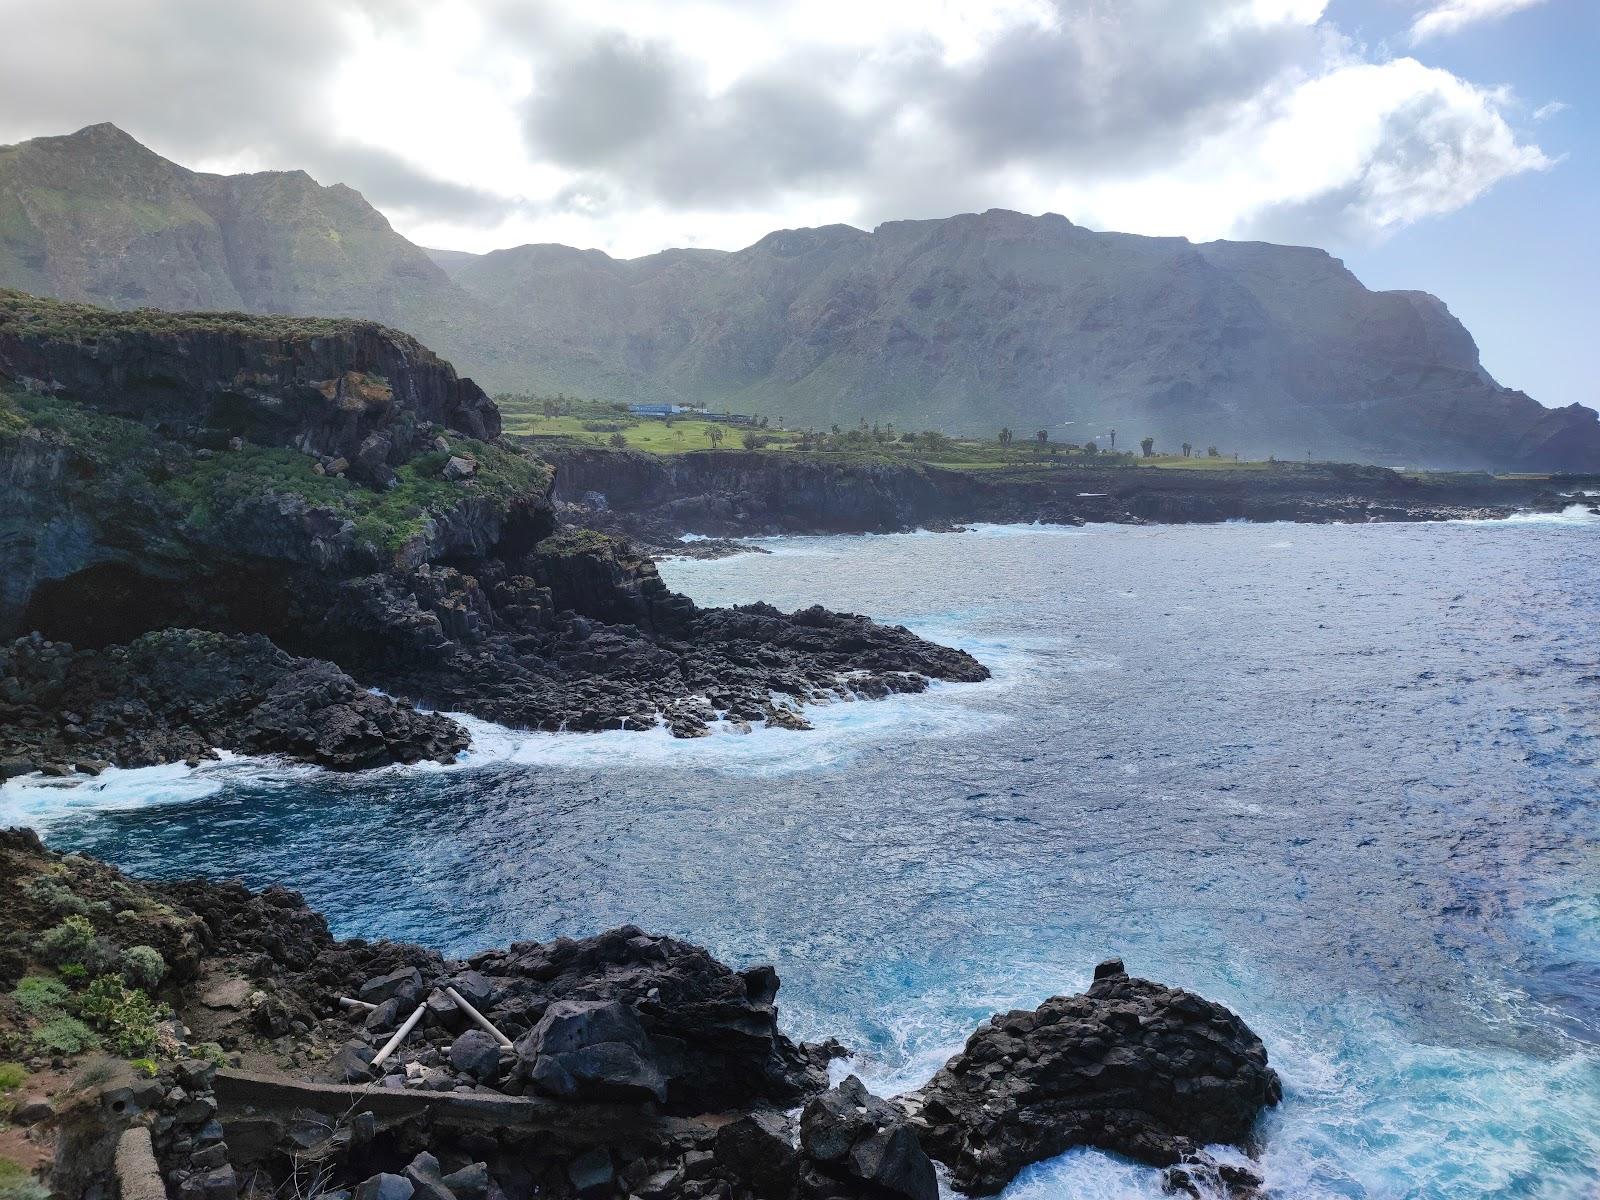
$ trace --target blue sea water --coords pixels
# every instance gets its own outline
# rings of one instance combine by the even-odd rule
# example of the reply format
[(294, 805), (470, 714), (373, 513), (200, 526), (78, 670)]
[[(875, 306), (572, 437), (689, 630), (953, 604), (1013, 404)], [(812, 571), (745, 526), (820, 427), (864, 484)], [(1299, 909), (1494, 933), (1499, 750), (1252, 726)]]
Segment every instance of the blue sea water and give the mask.
[[(229, 874), (299, 887), (343, 935), (410, 937), (456, 951), (631, 922), (699, 941), (730, 962), (775, 962), (784, 1024), (796, 1036), (838, 1035), (858, 1052), (852, 1067), (883, 1093), (918, 1084), (991, 1012), (1085, 987), (1095, 961), (1119, 953), (1135, 973), (1191, 988), (1235, 1008), (1264, 1039), (1287, 1096), (1262, 1125), (1260, 1164), (1280, 1197), (1589, 1197), (1600, 1194), (1600, 521), (1578, 514), (1493, 523), (1355, 526), (981, 527), (965, 533), (769, 540), (771, 554), (663, 565), (668, 582), (706, 604), (766, 600), (864, 611), (969, 649), (995, 670), (991, 682), (811, 710), (818, 729), (675, 741), (664, 734), (528, 735), (477, 724), (477, 749), (462, 766), (396, 769), (357, 779), (245, 761), (109, 774), (76, 788), (15, 783), (0, 792), (0, 822), (35, 822), (54, 846), (85, 849), (145, 875)], [(1093, 1151), (1033, 1167), (1006, 1192), (1010, 1200), (1161, 1195), (1158, 1173)]]

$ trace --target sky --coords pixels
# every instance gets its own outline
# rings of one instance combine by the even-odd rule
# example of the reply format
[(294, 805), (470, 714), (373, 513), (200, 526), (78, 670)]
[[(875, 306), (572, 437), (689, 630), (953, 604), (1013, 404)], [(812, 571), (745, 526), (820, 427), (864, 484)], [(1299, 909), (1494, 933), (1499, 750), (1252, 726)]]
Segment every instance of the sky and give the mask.
[(297, 169), (360, 189), (403, 234), (424, 245), (479, 251), (529, 242), (562, 242), (631, 257), (676, 245), (739, 249), (775, 228), (935, 217), (995, 207), (1062, 214), (1088, 227), (1194, 238), (1251, 238), (1326, 246), (1371, 286), (1434, 291), (1468, 324), (1495, 376), (1551, 405), (1600, 402), (1588, 343), (1600, 332), (1600, 242), (1593, 228), (1600, 191), (1600, 0), (656, 0), (0, 0), (0, 143), (112, 121), (163, 155), (198, 170)]

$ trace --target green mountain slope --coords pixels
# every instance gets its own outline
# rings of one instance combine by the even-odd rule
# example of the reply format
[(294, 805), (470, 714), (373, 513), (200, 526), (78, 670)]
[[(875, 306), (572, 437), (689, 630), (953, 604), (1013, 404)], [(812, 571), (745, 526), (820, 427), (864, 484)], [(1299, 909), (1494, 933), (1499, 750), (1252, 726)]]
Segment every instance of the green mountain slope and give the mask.
[(1168, 448), (1184, 441), (1255, 454), (1524, 470), (1600, 470), (1600, 423), (1590, 408), (1547, 409), (1484, 372), (1471, 336), (1439, 300), (1420, 292), (1371, 292), (1326, 252), (1305, 248), (1091, 232), (1061, 218), (1000, 211), (886, 224), (869, 233), (845, 226), (775, 232), (742, 251), (671, 250), (631, 261), (557, 245), (529, 245), (482, 255), (419, 248), (400, 236), (356, 191), (293, 172), (222, 177), (191, 172), (156, 155), (113, 126), (103, 125), (0, 149), (0, 285), (99, 304), (366, 316), (413, 332), (491, 390), (698, 401), (781, 417), (791, 428), (889, 420), (903, 428), (984, 434), (1004, 425), (1080, 441), (1117, 428), (1125, 445), (1149, 435)]

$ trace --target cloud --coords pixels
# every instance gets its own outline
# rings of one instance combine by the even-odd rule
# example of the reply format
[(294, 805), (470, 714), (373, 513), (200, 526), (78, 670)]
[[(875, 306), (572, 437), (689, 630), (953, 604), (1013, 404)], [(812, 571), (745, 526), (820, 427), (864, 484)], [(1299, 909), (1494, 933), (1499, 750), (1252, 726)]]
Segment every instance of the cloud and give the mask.
[(1545, 0), (1438, 0), (1432, 6), (1417, 16), (1410, 29), (1410, 41), (1415, 45), (1434, 37), (1452, 35), (1471, 25), (1495, 20), (1541, 4)]
[(1346, 161), (1323, 186), (1265, 207), (1246, 220), (1247, 231), (1266, 240), (1309, 241), (1330, 238), (1349, 241), (1373, 241), (1416, 221), (1464, 207), (1498, 181), (1526, 171), (1547, 169), (1553, 164), (1538, 148), (1521, 144), (1500, 113), (1502, 98), (1494, 91), (1475, 88), (1443, 70), (1426, 67), (1410, 58), (1385, 63), (1352, 65), (1311, 84), (1295, 98), (1295, 112), (1280, 118), (1285, 124), (1265, 137), (1280, 140), (1287, 131), (1337, 126), (1345, 138)]
[[(1374, 238), (1465, 204), (1500, 180), (1549, 162), (1510, 125), (1515, 99), (1407, 58), (1374, 62), (1326, 17), (1324, 0), (706, 0), (644, 5), (636, 0), (461, 0), (442, 6), (415, 0), (102, 0), (0, 0), (9, 36), (0, 43), (0, 140), (56, 132), (111, 119), (178, 162), (213, 170), (304, 167), (320, 180), (354, 185), (417, 240), (482, 249), (523, 241), (566, 241), (633, 255), (676, 244), (737, 247), (773, 228), (844, 221), (859, 225), (994, 206), (1058, 212), (1097, 226), (1193, 237), (1277, 235), (1316, 242)], [(1442, 0), (1416, 20), (1425, 32), (1527, 6), (1534, 0)]]
[(336, 135), (326, 119), (327, 90), (357, 46), (361, 18), (377, 17), (394, 26), (410, 20), (404, 2), (375, 0), (345, 11), (303, 0), (161, 0), (132, 6), (119, 0), (76, 0), (71, 4), (0, 2), (8, 33), (0, 49), (0, 139), (69, 131), (110, 120), (161, 153), (186, 165), (307, 170), (325, 183), (346, 182), (378, 205), (438, 218), (469, 219), (504, 216), (514, 202), (469, 184), (437, 177), (396, 150)]
[(1534, 111), (1532, 116), (1535, 121), (1543, 122), (1568, 110), (1571, 106), (1561, 100), (1554, 100), (1543, 105)]

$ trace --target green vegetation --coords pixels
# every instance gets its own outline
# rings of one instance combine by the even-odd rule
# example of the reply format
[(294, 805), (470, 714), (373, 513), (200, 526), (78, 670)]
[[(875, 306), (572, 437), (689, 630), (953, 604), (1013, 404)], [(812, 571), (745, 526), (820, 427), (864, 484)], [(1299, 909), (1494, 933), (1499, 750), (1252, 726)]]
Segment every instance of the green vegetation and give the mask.
[(50, 1193), (48, 1188), (41, 1184), (21, 1165), (9, 1159), (0, 1158), (0, 1200), (48, 1200)]
[(0, 331), (38, 337), (99, 338), (127, 332), (150, 333), (215, 332), (291, 340), (346, 335), (374, 328), (375, 322), (346, 318), (320, 318), (226, 312), (175, 312), (152, 308), (117, 310), (45, 298), (10, 289), (0, 289)]
[(99, 1038), (80, 1020), (67, 1014), (58, 1014), (40, 1023), (33, 1031), (29, 1045), (36, 1053), (47, 1054), (75, 1055), (100, 1046)]
[(95, 950), (96, 934), (93, 926), (86, 916), (72, 915), (40, 936), (35, 945), (35, 950), (40, 959), (52, 965), (58, 965), (68, 962), (84, 963)]
[[(188, 447), (164, 441), (140, 422), (107, 415), (52, 395), (0, 393), (0, 437), (9, 429), (31, 427), (67, 444), (79, 459), (72, 483), (96, 511), (161, 514), (174, 531), (201, 541), (226, 540), (230, 517), (275, 495), (294, 496), (351, 524), (354, 539), (390, 554), (423, 532), (432, 513), (450, 511), (469, 494), (506, 502), (548, 484), (548, 467), (527, 455), (459, 435), (449, 434), (450, 453), (427, 451), (395, 469), (396, 486), (381, 492), (344, 477), (318, 473), (314, 460), (292, 449), (245, 444), (240, 448), (198, 457)], [(468, 456), (478, 463), (477, 473), (468, 484), (445, 479), (440, 471), (450, 455)]]
[(71, 999), (70, 990), (60, 980), (38, 975), (30, 975), (20, 981), (10, 995), (21, 1011), (30, 1016), (43, 1016), (63, 1008)]
[(147, 989), (158, 987), (167, 972), (166, 964), (158, 950), (146, 945), (137, 945), (124, 950), (119, 961), (122, 974), (134, 984)]
[(29, 898), (43, 905), (58, 915), (76, 915), (85, 916), (92, 912), (110, 913), (110, 906), (104, 902), (93, 902), (85, 900), (57, 879), (47, 876), (39, 876), (30, 883), (26, 890)]
[(102, 975), (92, 982), (79, 1002), (79, 1011), (93, 1026), (104, 1034), (111, 1049), (125, 1057), (138, 1057), (150, 1053), (156, 1045), (159, 1010), (142, 989), (129, 987), (121, 975)]
[(28, 1073), (20, 1064), (7, 1062), (0, 1062), (0, 1091), (12, 1091), (21, 1087), (27, 1081)]

